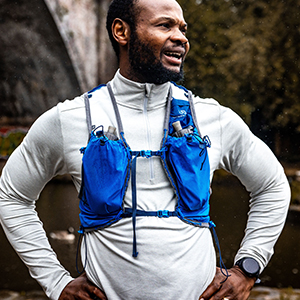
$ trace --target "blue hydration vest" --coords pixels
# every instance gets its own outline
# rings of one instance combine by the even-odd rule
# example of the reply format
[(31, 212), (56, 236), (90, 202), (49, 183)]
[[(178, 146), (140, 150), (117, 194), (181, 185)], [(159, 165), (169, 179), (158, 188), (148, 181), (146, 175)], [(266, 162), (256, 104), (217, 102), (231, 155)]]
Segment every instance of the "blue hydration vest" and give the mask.
[[(133, 257), (138, 256), (136, 241), (136, 217), (142, 216), (171, 217), (175, 216), (183, 221), (196, 226), (210, 228), (215, 226), (209, 216), (210, 178), (210, 168), (207, 149), (211, 145), (207, 136), (202, 137), (198, 128), (191, 93), (184, 88), (186, 99), (176, 99), (172, 97), (172, 90), (170, 86), (168, 97), (164, 129), (164, 134), (160, 150), (156, 151), (147, 150), (133, 151), (126, 141), (118, 108), (109, 82), (107, 86), (115, 112), (119, 130), (120, 138), (116, 140), (108, 139), (109, 135), (104, 132), (103, 126), (93, 129), (90, 112), (89, 97), (92, 97), (92, 93), (86, 93), (84, 98), (87, 116), (87, 121), (90, 132), (90, 138), (87, 146), (80, 149), (83, 154), (82, 163), (82, 182), (80, 194), (80, 208), (81, 232), (100, 229), (108, 226), (123, 218), (132, 217), (133, 229)], [(148, 158), (153, 156), (159, 156), (166, 172), (177, 196), (178, 201), (174, 211), (163, 210), (153, 211), (143, 211), (137, 209), (136, 177), (136, 158)], [(124, 208), (123, 201), (130, 176), (132, 187), (132, 208)], [(183, 129), (177, 133), (173, 127), (172, 123), (179, 121)]]

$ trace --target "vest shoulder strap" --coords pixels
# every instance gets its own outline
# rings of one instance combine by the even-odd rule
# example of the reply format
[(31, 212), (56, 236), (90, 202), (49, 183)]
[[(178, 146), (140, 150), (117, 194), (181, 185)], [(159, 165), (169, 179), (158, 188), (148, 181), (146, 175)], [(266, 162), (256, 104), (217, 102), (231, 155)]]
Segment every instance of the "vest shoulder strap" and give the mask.
[(86, 120), (89, 134), (92, 132), (93, 128), (91, 118), (90, 106), (89, 97), (88, 93), (85, 93), (84, 96), (84, 100), (86, 116)]

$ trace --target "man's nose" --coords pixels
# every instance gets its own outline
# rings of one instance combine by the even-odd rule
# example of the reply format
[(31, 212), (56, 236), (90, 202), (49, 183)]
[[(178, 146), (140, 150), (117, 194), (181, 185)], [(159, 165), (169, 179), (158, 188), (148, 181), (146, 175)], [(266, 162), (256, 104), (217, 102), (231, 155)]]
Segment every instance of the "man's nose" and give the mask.
[(185, 35), (185, 34), (180, 28), (176, 28), (172, 34), (171, 39), (172, 41), (176, 42), (180, 42), (182, 44), (186, 44), (188, 43), (188, 39), (187, 38)]

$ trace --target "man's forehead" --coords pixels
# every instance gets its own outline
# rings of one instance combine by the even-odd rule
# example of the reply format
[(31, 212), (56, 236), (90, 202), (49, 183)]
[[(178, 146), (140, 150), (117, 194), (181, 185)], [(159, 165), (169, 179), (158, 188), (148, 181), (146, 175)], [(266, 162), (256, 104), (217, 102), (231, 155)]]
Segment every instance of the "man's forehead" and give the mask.
[(181, 19), (184, 21), (183, 13), (181, 7), (177, 1), (175, 0), (137, 0), (136, 4), (138, 8), (139, 14), (141, 17), (158, 18), (171, 18), (173, 17)]

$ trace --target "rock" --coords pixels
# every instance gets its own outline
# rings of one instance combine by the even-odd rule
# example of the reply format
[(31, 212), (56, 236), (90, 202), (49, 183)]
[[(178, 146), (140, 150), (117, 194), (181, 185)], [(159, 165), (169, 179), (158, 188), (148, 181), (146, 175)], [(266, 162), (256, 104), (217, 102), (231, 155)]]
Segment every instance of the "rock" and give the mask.
[(38, 291), (22, 292), (18, 292), (6, 290), (0, 290), (0, 300), (47, 300), (49, 299), (45, 294), (43, 291)]
[(300, 300), (300, 290), (298, 289), (288, 288), (284, 289), (280, 289), (265, 287), (255, 287), (251, 292), (251, 294), (249, 298), (249, 300), (282, 300), (280, 299), (289, 300)]
[(72, 243), (75, 241), (74, 228), (71, 227), (67, 229), (69, 230), (60, 230), (54, 231), (49, 234), (50, 238), (61, 241), (65, 242)]
[(280, 291), (276, 289), (272, 288), (262, 287), (257, 287), (253, 289), (249, 298), (249, 300), (275, 300), (280, 299)]
[(7, 290), (3, 290), (1, 291), (0, 292), (0, 299), (3, 300), (15, 300), (20, 299), (19, 296), (20, 296), (19, 293), (12, 291)]

